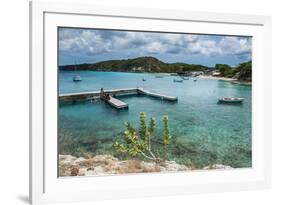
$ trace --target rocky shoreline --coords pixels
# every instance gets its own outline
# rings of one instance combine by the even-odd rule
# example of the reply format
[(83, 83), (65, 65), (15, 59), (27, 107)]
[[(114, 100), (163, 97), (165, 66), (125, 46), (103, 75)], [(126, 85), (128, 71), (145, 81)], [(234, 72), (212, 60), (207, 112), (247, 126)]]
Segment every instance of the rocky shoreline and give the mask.
[[(184, 165), (178, 164), (174, 161), (165, 161), (157, 163), (153, 162), (147, 162), (139, 160), (134, 159), (121, 161), (114, 157), (110, 155), (97, 155), (93, 157), (87, 159), (82, 157), (77, 157), (70, 155), (59, 155), (59, 177), (70, 176), (96, 176), (117, 174), (134, 173), (160, 172), (169, 172), (188, 171), (195, 170), (190, 167)], [(232, 169), (232, 167), (218, 164), (215, 165), (204, 167), (203, 170), (214, 169)]]

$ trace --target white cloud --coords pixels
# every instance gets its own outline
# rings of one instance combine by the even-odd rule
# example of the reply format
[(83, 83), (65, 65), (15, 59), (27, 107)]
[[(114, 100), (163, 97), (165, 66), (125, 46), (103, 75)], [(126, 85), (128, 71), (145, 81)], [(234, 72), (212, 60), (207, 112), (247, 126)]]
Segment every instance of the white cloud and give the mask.
[(104, 41), (104, 38), (96, 32), (88, 30), (83, 30), (83, 31), (75, 33), (75, 35), (65, 32), (61, 35), (63, 36), (67, 36), (64, 38), (60, 37), (61, 40), (60, 40), (59, 44), (60, 50), (64, 51), (77, 52), (82, 52), (90, 54), (92, 53), (96, 53), (109, 52), (110, 50), (110, 41)]
[(211, 39), (200, 39), (192, 43), (190, 43), (186, 49), (186, 52), (190, 54), (199, 54), (207, 56), (227, 55), (238, 56), (238, 57), (242, 55), (250, 55), (251, 51), (251, 40), (249, 39), (238, 37), (231, 37), (225, 36), (227, 37), (220, 37), (218, 41), (218, 39), (209, 40)]
[(165, 52), (167, 48), (166, 47), (166, 46), (159, 41), (156, 41), (152, 42), (148, 44), (146, 44), (146, 46), (141, 47), (141, 49), (150, 53), (161, 53)]
[(222, 40), (218, 43), (218, 47), (221, 49), (221, 53), (223, 53), (233, 55), (240, 55), (249, 52), (251, 52), (251, 45), (252, 43), (250, 39), (246, 40), (248, 39), (237, 37), (225, 37), (221, 39)]
[(196, 55), (212, 56), (223, 55), (241, 56), (246, 55), (250, 55), (251, 51), (251, 38), (233, 37), (224, 36), (226, 37), (201, 35), (181, 34), (152, 33), (144, 32), (128, 32), (116, 31), (94, 30), (68, 29), (61, 29), (59, 33), (59, 46), (61, 51), (66, 51), (79, 53), (83, 53), (87, 55), (99, 54), (113, 52), (124, 52), (142, 55), (153, 53), (162, 54), (164, 53), (169, 54)]
[(212, 40), (200, 40), (190, 44), (187, 48), (187, 53), (190, 54), (199, 54), (207, 56), (216, 55), (218, 55), (220, 52), (220, 50), (216, 44), (217, 44), (216, 41)]

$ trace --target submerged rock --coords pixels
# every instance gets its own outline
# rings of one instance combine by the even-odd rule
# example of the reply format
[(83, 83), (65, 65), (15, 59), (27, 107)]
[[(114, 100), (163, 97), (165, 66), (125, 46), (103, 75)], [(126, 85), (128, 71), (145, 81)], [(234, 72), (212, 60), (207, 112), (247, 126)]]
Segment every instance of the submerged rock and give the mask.
[[(130, 160), (121, 161), (114, 157), (110, 155), (97, 155), (93, 157), (88, 159), (81, 157), (78, 158), (70, 155), (59, 155), (59, 176), (86, 176), (103, 175), (116, 174), (135, 173), (158, 172), (165, 172), (188, 171), (192, 169), (184, 165), (179, 164), (174, 161), (163, 161), (158, 163), (152, 162), (147, 162), (139, 160), (134, 159)], [(232, 167), (216, 164), (211, 166), (205, 167), (204, 170), (209, 169), (229, 169)]]

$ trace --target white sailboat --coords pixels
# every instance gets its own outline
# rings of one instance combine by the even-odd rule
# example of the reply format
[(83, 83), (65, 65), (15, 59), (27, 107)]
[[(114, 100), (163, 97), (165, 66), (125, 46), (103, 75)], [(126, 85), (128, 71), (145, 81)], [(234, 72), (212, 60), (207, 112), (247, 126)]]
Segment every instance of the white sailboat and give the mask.
[[(80, 75), (74, 75), (73, 78), (74, 83), (75, 82), (79, 82), (83, 80), (82, 79)], [(77, 70), (76, 63), (75, 61), (75, 72)]]
[(80, 75), (76, 75), (74, 76), (73, 77), (73, 81), (75, 82), (82, 81), (82, 79)]

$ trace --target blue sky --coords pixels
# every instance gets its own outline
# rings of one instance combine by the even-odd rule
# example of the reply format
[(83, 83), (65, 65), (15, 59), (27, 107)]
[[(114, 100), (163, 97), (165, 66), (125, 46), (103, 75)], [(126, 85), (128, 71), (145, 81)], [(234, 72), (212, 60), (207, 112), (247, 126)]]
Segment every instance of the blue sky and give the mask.
[(209, 66), (213, 66), (218, 63), (228, 64), (232, 66), (238, 65), (239, 63), (251, 60), (252, 38), (250, 37), (208, 35), (186, 34), (163, 33), (122, 31), (90, 29), (70, 28), (59, 28), (59, 65), (77, 64), (84, 63), (93, 63), (106, 60), (119, 59), (125, 59), (146, 56), (153, 56), (165, 62), (170, 63), (181, 62), (193, 64), (200, 64)]

